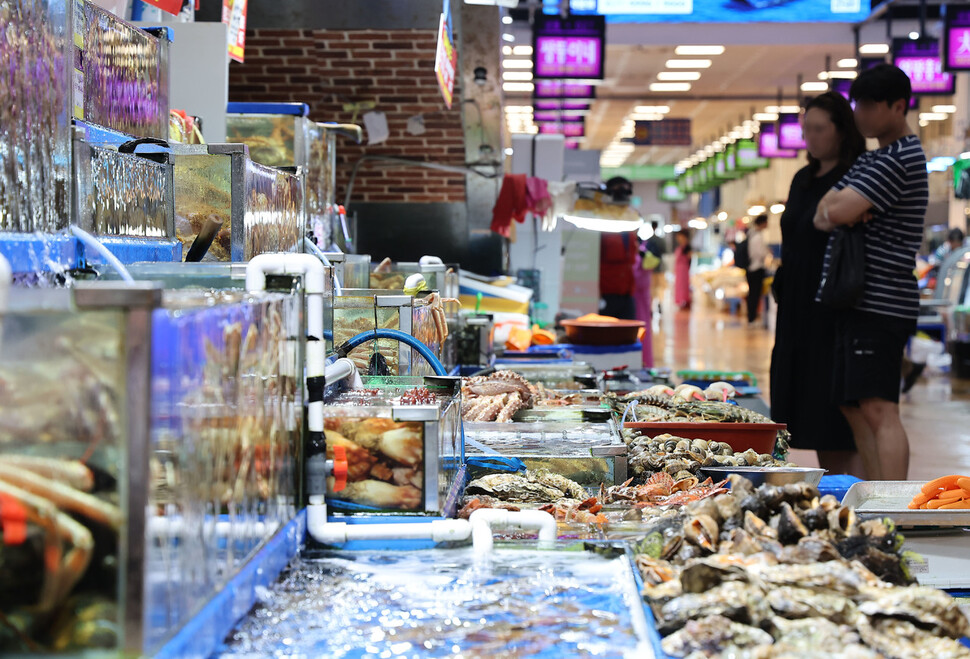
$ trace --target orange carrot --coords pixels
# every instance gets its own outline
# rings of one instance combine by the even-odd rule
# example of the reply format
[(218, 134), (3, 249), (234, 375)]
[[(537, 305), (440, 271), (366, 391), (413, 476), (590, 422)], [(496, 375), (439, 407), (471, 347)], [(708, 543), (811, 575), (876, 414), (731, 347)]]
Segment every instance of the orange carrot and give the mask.
[(916, 507), (927, 502), (935, 497), (935, 492), (928, 494), (921, 493), (916, 495), (913, 499), (911, 503)]
[(955, 499), (964, 498), (966, 495), (965, 491), (961, 488), (956, 488), (947, 490), (940, 493), (937, 497), (939, 499)]
[(963, 489), (970, 491), (970, 477), (965, 477), (957, 480), (957, 485)]
[(958, 475), (948, 475), (933, 480), (922, 486), (921, 491), (925, 494), (931, 493), (938, 489), (951, 489), (957, 485), (957, 481), (966, 477)]
[(970, 500), (964, 499), (965, 500), (954, 501), (956, 502), (947, 503), (941, 506), (940, 505), (940, 509), (970, 509)]
[(945, 505), (953, 503), (959, 500), (946, 500), (934, 499), (926, 504), (928, 509), (937, 509)]

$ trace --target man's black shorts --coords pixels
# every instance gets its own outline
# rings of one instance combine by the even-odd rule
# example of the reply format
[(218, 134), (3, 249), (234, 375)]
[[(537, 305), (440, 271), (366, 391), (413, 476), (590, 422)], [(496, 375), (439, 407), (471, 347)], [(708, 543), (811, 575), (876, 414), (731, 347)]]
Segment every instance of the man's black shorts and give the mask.
[(877, 398), (898, 403), (899, 399), (903, 352), (909, 338), (916, 330), (916, 321), (854, 310), (838, 313), (836, 320), (836, 331), (834, 377), (834, 403), (841, 405), (853, 405), (864, 399)]

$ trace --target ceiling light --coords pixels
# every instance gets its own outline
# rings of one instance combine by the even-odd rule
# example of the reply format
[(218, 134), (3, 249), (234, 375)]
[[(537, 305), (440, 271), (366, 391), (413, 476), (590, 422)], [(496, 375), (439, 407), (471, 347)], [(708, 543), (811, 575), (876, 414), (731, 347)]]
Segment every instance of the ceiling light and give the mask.
[(533, 50), (532, 46), (523, 45), (521, 46), (514, 46), (512, 50), (512, 54), (516, 56), (530, 56), (533, 54)]
[(703, 69), (710, 68), (712, 64), (712, 60), (708, 59), (684, 59), (682, 60), (672, 59), (666, 61), (665, 66), (668, 69)]
[(819, 80), (836, 79), (855, 79), (859, 74), (855, 71), (848, 70), (846, 71), (834, 71), (820, 72), (818, 75)]
[(675, 48), (675, 54), (679, 56), (711, 56), (723, 54), (725, 50), (725, 46), (715, 45), (709, 46), (679, 46)]
[(722, 211), (717, 214), (717, 219), (720, 221), (725, 221), (727, 220), (729, 216), (727, 212), (723, 211)]
[(889, 51), (889, 44), (872, 43), (870, 44), (864, 44), (859, 47), (859, 54), (876, 55), (886, 55)]
[(776, 106), (766, 106), (765, 111), (767, 113), (798, 113), (801, 111), (801, 107), (798, 105), (788, 105)]
[(919, 114), (919, 119), (929, 121), (941, 121), (946, 119), (950, 116), (948, 114), (941, 112), (924, 112)]
[(955, 113), (957, 109), (955, 105), (937, 105), (932, 107), (932, 112), (937, 113)]
[(505, 71), (503, 74), (503, 80), (512, 81), (530, 81), (534, 78), (532, 72), (526, 71)]
[(532, 106), (524, 105), (510, 105), (505, 107), (505, 112), (508, 114), (532, 114), (534, 110)]
[(920, 127), (927, 127), (929, 124), (929, 122), (923, 119), (920, 119), (919, 122)]
[(764, 112), (762, 113), (755, 113), (753, 116), (754, 120), (761, 122), (772, 122), (778, 120), (778, 113), (774, 112)]
[(643, 224), (643, 219), (633, 220), (616, 220), (601, 218), (593, 218), (571, 215), (564, 215), (563, 219), (579, 228), (595, 231), (608, 232), (625, 232), (637, 231)]
[(801, 86), (801, 90), (807, 92), (823, 92), (829, 90), (829, 85), (824, 82), (804, 82)]
[(687, 71), (666, 71), (658, 73), (657, 78), (660, 81), (695, 81), (700, 79), (701, 75), (699, 72)]
[(509, 42), (513, 42), (515, 41), (515, 37), (513, 34), (509, 33), (504, 33), (502, 36), (503, 40)]
[(773, 214), (782, 214), (785, 210), (785, 205), (780, 203), (772, 204), (769, 210)]
[(749, 216), (752, 215), (759, 215), (763, 213), (768, 209), (763, 205), (755, 205), (750, 207), (747, 212)]
[(846, 59), (841, 59), (837, 62), (837, 66), (841, 68), (856, 68), (858, 65), (858, 60), (854, 58), (844, 58)]
[(502, 63), (503, 67), (507, 69), (531, 69), (533, 65), (532, 61), (527, 59), (505, 59)]
[(629, 115), (632, 120), (637, 121), (660, 121), (664, 119), (664, 115), (659, 113), (634, 113)]
[(691, 90), (691, 84), (687, 82), (658, 82), (656, 83), (652, 83), (648, 86), (651, 92), (686, 92)]
[(653, 106), (648, 105), (646, 106), (636, 106), (634, 109), (634, 113), (641, 113), (664, 114), (668, 113), (670, 111), (670, 107), (665, 105)]
[(512, 156), (513, 154), (513, 149), (511, 148), (507, 148), (504, 150), (504, 154), (507, 156)]
[(513, 54), (513, 48), (510, 46), (503, 46), (502, 53), (507, 56)]
[(920, 37), (920, 33), (916, 31), (911, 31), (908, 36), (910, 40), (918, 40)]
[(703, 230), (709, 227), (707, 223), (703, 218), (697, 217), (699, 218), (694, 218), (688, 221), (688, 227), (695, 230)]
[(502, 19), (502, 23), (507, 25), (512, 24), (513, 20), (511, 16), (504, 16)]
[(505, 82), (503, 85), (503, 90), (509, 92), (534, 92), (534, 84), (526, 82)]

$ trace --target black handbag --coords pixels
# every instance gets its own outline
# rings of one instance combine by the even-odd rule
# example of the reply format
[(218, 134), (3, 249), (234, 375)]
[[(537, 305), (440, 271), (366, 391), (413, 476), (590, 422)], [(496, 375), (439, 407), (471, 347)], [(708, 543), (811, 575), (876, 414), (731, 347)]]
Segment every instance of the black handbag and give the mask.
[(864, 223), (859, 223), (850, 227), (844, 227), (834, 232), (830, 238), (831, 244), (829, 268), (821, 282), (819, 299), (824, 304), (834, 309), (848, 309), (856, 307), (862, 300), (865, 289), (865, 244)]

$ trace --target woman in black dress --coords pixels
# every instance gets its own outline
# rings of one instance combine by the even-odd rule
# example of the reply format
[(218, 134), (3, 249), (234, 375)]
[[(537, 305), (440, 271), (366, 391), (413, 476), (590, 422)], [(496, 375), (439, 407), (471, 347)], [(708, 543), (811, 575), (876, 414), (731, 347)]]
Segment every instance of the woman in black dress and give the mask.
[(829, 235), (814, 228), (813, 219), (817, 204), (865, 150), (865, 141), (856, 127), (851, 106), (839, 93), (829, 92), (814, 98), (807, 104), (803, 123), (809, 163), (794, 176), (782, 221), (782, 265), (776, 276), (777, 315), (775, 343), (770, 367), (771, 409), (773, 420), (788, 424), (794, 448), (817, 450), (821, 467), (832, 473), (849, 473), (862, 477), (862, 466), (854, 444), (852, 430), (838, 407), (830, 402), (835, 331), (833, 313), (815, 301), (825, 250)]

